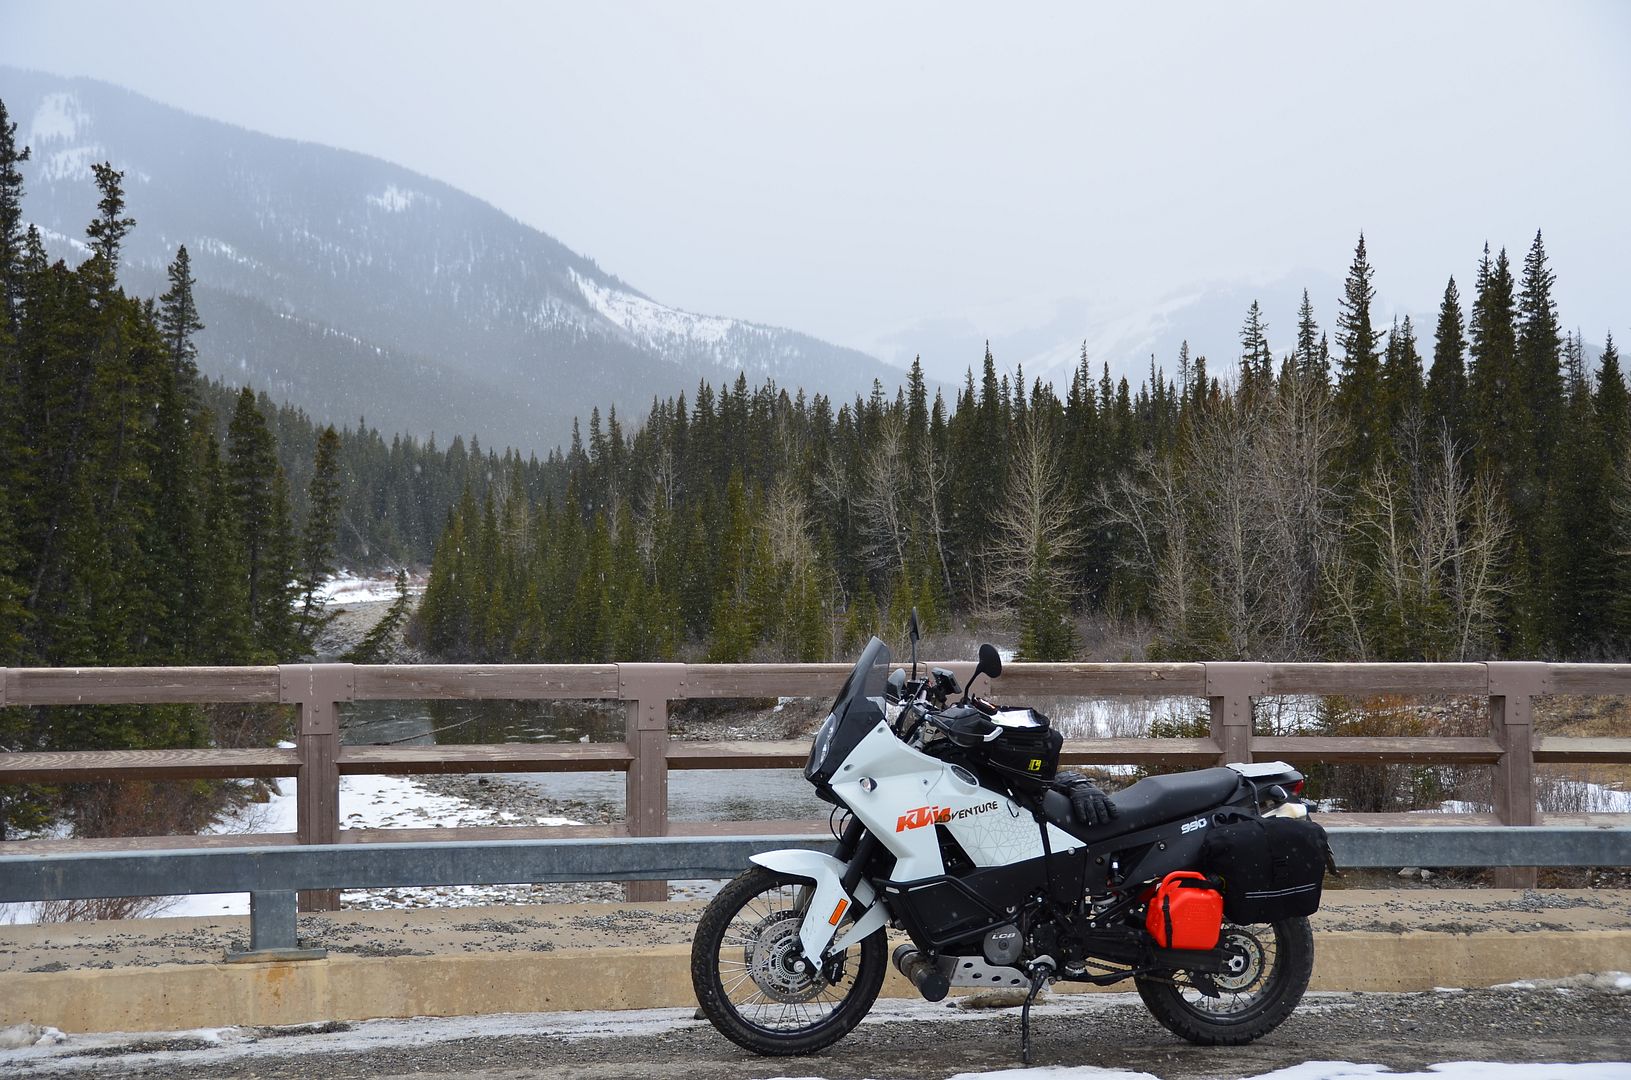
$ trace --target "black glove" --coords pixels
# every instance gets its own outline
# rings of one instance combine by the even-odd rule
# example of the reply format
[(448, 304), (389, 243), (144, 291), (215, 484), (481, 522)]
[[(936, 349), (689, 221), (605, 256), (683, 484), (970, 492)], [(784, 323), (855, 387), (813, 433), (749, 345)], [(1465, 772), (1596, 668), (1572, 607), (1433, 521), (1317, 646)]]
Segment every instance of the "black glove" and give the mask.
[(1119, 811), (1104, 792), (1085, 777), (1073, 772), (1059, 775), (1056, 783), (1070, 800), (1076, 821), (1084, 826), (1092, 827), (1106, 824), (1117, 816)]

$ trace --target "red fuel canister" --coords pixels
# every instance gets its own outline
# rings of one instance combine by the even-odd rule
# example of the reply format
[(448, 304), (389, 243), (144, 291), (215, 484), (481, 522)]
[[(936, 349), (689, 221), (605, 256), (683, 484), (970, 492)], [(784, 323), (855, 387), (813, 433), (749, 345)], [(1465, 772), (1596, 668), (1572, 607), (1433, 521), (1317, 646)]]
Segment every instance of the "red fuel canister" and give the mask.
[(1193, 950), (1215, 949), (1219, 939), (1223, 905), (1222, 893), (1218, 884), (1199, 871), (1176, 871), (1167, 875), (1150, 899), (1146, 921), (1146, 929), (1160, 947)]

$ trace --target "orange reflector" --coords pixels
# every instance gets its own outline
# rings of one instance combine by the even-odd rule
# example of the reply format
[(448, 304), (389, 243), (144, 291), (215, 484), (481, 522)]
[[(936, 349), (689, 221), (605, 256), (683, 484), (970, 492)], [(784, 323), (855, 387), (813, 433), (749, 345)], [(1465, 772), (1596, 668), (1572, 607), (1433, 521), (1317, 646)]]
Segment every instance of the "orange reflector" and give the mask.
[(835, 908), (829, 920), (830, 925), (837, 925), (849, 905), (848, 899), (841, 899)]

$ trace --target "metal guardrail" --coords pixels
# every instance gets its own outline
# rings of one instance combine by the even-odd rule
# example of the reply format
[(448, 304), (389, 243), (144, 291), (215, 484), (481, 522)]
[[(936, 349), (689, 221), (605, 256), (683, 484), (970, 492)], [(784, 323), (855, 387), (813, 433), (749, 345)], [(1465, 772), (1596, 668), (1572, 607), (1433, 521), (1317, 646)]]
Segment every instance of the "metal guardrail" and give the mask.
[[(461, 844), (427, 843), (332, 844), (265, 848), (193, 849), (0, 857), (0, 902), (152, 895), (248, 892), (252, 899), (250, 950), (233, 959), (311, 958), (323, 955), (321, 950), (300, 950), (296, 936), (296, 890), (569, 882), (716, 879), (735, 876), (755, 853), (787, 846), (832, 851), (832, 840), (802, 835), (593, 840), (495, 840)], [(1416, 827), (1341, 826), (1328, 831), (1337, 864), (1348, 867), (1569, 866), (1631, 865), (1631, 827), (1537, 826), (1520, 830), (1502, 826)]]

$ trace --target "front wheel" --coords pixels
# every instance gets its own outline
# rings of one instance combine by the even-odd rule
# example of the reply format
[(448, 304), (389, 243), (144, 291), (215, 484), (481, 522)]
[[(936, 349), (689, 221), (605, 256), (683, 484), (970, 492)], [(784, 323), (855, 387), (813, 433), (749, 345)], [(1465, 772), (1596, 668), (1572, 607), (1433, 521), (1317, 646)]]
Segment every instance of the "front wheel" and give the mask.
[(705, 910), (694, 936), (691, 969), (693, 986), (703, 1013), (724, 1036), (748, 1050), (767, 1056), (809, 1054), (830, 1046), (852, 1030), (870, 1009), (881, 988), (887, 964), (885, 934), (881, 928), (841, 954), (827, 960), (821, 971), (805, 970), (799, 933), (811, 889), (810, 882), (754, 866), (726, 885)]
[(1313, 965), (1313, 939), (1307, 918), (1298, 917), (1274, 923), (1244, 926), (1224, 923), (1220, 944), (1231, 955), (1230, 970), (1210, 977), (1217, 996), (1204, 993), (1196, 986), (1205, 982), (1180, 971), (1134, 978), (1140, 995), (1154, 1017), (1172, 1032), (1197, 1045), (1241, 1045), (1254, 1041), (1276, 1028), (1292, 1013), (1307, 988)]

